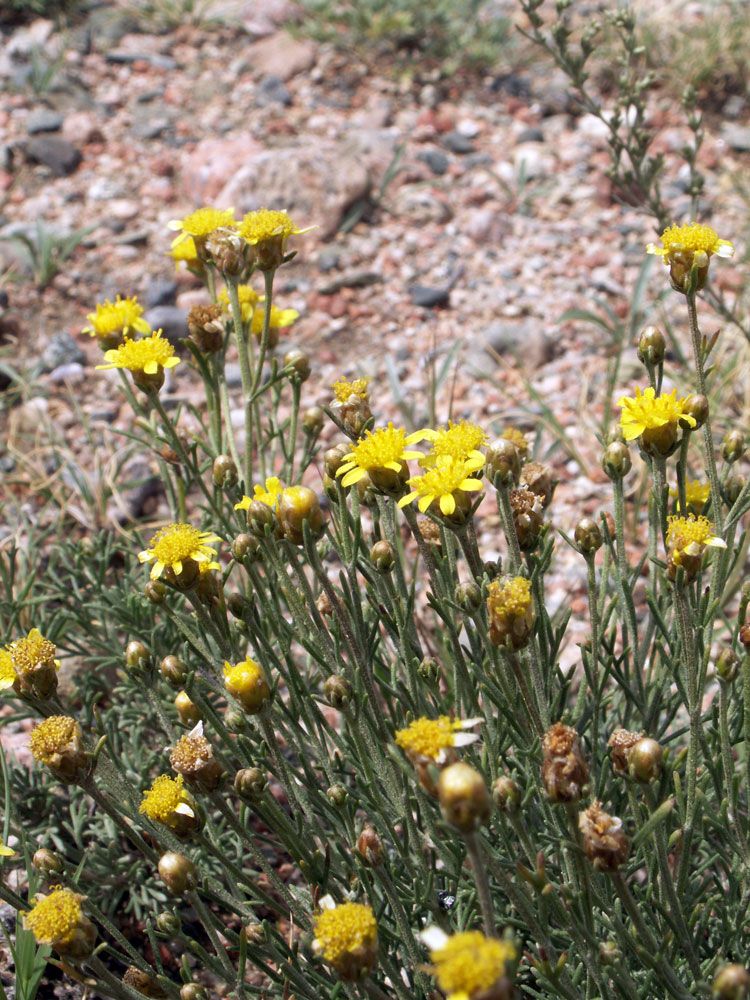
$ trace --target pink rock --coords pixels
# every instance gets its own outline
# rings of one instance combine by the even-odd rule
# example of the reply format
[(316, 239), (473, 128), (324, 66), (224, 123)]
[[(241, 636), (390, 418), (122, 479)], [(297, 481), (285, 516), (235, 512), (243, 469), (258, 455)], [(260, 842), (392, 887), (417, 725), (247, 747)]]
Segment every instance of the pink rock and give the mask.
[(62, 134), (65, 139), (77, 147), (83, 146), (93, 142), (101, 142), (104, 138), (97, 119), (94, 114), (84, 111), (78, 111), (66, 115), (62, 126)]
[(143, 184), (140, 190), (141, 194), (166, 203), (174, 200), (176, 195), (174, 186), (169, 178), (165, 177), (155, 177)]
[(247, 54), (257, 77), (274, 76), (287, 80), (312, 68), (316, 61), (316, 47), (310, 42), (295, 39), (286, 32), (280, 31), (252, 45)]
[[(263, 147), (250, 135), (226, 139), (205, 139), (198, 143), (183, 164), (181, 174), (180, 194), (188, 201), (196, 206), (213, 202), (235, 173), (248, 159), (262, 151)], [(232, 202), (221, 204), (231, 206)]]
[(207, 291), (204, 287), (196, 288), (181, 293), (177, 296), (176, 303), (177, 307), (187, 312), (194, 306), (199, 305), (206, 305), (210, 304), (210, 297)]

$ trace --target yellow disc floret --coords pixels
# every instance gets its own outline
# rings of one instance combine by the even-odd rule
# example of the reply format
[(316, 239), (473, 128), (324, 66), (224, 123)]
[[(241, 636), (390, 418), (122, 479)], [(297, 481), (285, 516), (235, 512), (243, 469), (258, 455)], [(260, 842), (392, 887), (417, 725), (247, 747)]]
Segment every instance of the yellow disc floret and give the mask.
[[(253, 315), (254, 309), (260, 298), (259, 293), (249, 285), (242, 284), (237, 286), (238, 299), (240, 304), (241, 318), (244, 324), (249, 322)], [(230, 312), (230, 299), (226, 289), (222, 289), (218, 296), (218, 301), (222, 306), (225, 312)]]
[(714, 524), (702, 515), (696, 518), (692, 515), (685, 517), (672, 516), (667, 517), (668, 525), (666, 539), (667, 548), (672, 552), (672, 557), (677, 563), (681, 555), (699, 555), (707, 547), (718, 547), (725, 548), (726, 544), (723, 540), (714, 534)]
[(32, 932), (39, 943), (51, 945), (57, 949), (70, 943), (80, 927), (83, 915), (81, 903), (85, 897), (65, 888), (57, 887), (49, 895), (39, 899), (25, 916), (26, 927)]
[(470, 998), (489, 991), (499, 979), (505, 975), (507, 963), (515, 961), (518, 955), (512, 942), (487, 937), (479, 931), (465, 931), (450, 936), (443, 946), (431, 952), (431, 959), (439, 987), (451, 998)]
[(364, 377), (349, 381), (342, 378), (333, 383), (332, 387), (337, 401), (341, 403), (346, 403), (353, 395), (365, 400), (369, 399), (368, 386), (370, 381), (370, 377)]
[(54, 660), (56, 649), (55, 645), (41, 634), (37, 628), (30, 630), (27, 636), (10, 644), (7, 649), (10, 654), (12, 667), (16, 674), (22, 674), (29, 673), (41, 666), (58, 662)]
[(234, 209), (218, 209), (212, 206), (207, 206), (199, 209), (180, 220), (174, 220), (169, 223), (169, 228), (180, 232), (173, 242), (173, 247), (189, 237), (205, 242), (206, 238), (217, 229), (235, 226)]
[(344, 979), (355, 979), (373, 966), (377, 955), (377, 925), (372, 908), (364, 904), (348, 902), (321, 911), (315, 918), (313, 947)]
[(532, 601), (530, 580), (522, 577), (515, 577), (504, 580), (496, 580), (491, 582), (488, 589), (488, 603), (493, 609), (511, 615), (524, 615), (530, 606)]
[(395, 735), (395, 743), (406, 752), (408, 756), (425, 757), (437, 761), (446, 749), (455, 746), (455, 734), (465, 728), (462, 720), (452, 720), (447, 716), (441, 716), (436, 719), (420, 718), (413, 721), (407, 728), (397, 731)]
[(424, 432), (420, 431), (408, 436), (404, 429), (396, 428), (390, 422), (387, 427), (373, 431), (366, 431), (365, 436), (361, 438), (337, 470), (336, 475), (343, 476), (341, 484), (345, 487), (352, 485), (374, 470), (386, 469), (399, 474), (402, 468), (402, 463), (409, 459), (422, 458), (422, 453), (408, 450), (408, 445), (418, 442), (424, 438)]
[(29, 746), (33, 757), (41, 763), (48, 765), (56, 760), (63, 751), (76, 741), (80, 734), (80, 728), (78, 724), (73, 718), (64, 716), (52, 716), (45, 719), (36, 726), (30, 735)]
[(647, 253), (663, 256), (668, 265), (670, 255), (675, 251), (680, 251), (684, 250), (695, 253), (701, 252), (709, 255), (716, 254), (721, 257), (732, 257), (734, 252), (732, 243), (726, 240), (719, 239), (717, 234), (711, 227), (695, 222), (679, 226), (674, 225), (665, 229), (661, 237), (662, 247), (658, 247), (650, 243), (647, 248)]
[(82, 333), (88, 333), (93, 337), (107, 337), (116, 333), (126, 335), (132, 330), (145, 334), (150, 333), (151, 329), (148, 323), (142, 318), (143, 308), (138, 304), (136, 296), (123, 299), (118, 295), (114, 303), (108, 300), (96, 305), (95, 312), (87, 315), (90, 325), (83, 329)]
[(431, 444), (431, 453), (419, 462), (424, 466), (434, 465), (436, 457), (445, 455), (457, 460), (464, 460), (474, 469), (482, 468), (485, 459), (483, 454), (477, 449), (488, 441), (488, 436), (478, 425), (464, 420), (457, 424), (450, 422), (447, 429), (431, 430), (426, 431), (426, 438)]
[(512, 427), (508, 427), (503, 432), (502, 437), (510, 441), (517, 449), (521, 458), (525, 457), (529, 448), (529, 444), (527, 439), (523, 432), (516, 428)]
[(299, 229), (285, 211), (261, 209), (261, 210), (248, 213), (244, 216), (238, 227), (238, 233), (252, 245), (280, 237), (285, 238), (308, 231)]
[(482, 484), (479, 479), (471, 478), (471, 474), (477, 467), (472, 462), (454, 458), (444, 453), (436, 458), (436, 464), (420, 476), (410, 478), (406, 481), (413, 491), (399, 500), (399, 508), (418, 499), (418, 508), (423, 514), (436, 500), (441, 514), (447, 516), (454, 515), (457, 506), (466, 507), (466, 499), (459, 494), (482, 490)]
[(0, 650), (0, 690), (7, 689), (13, 685), (17, 677), (13, 664), (11, 653), (6, 650)]
[(534, 622), (534, 613), (530, 581), (522, 577), (502, 577), (491, 582), (488, 588), (486, 601), (490, 627), (490, 638), (495, 645), (516, 649), (522, 648), (528, 642)]
[(173, 815), (184, 800), (185, 793), (183, 789), (184, 778), (180, 773), (175, 780), (168, 775), (164, 774), (157, 777), (149, 790), (143, 792), (144, 797), (139, 808), (139, 812), (146, 815), (149, 819), (169, 826)]
[[(687, 480), (685, 485), (686, 507), (693, 507), (696, 513), (700, 514), (710, 495), (710, 483), (704, 484), (697, 480)], [(678, 498), (679, 494), (678, 489), (670, 489), (668, 494), (672, 497)], [(678, 511), (680, 506), (678, 501)]]
[(126, 337), (122, 345), (105, 353), (106, 364), (95, 366), (99, 369), (110, 369), (117, 368), (126, 369), (132, 372), (143, 372), (149, 375), (157, 374), (160, 368), (164, 369), (176, 366), (181, 360), (175, 356), (174, 349), (170, 342), (162, 337), (162, 330), (151, 331), (151, 337), (134, 340)]
[(677, 440), (680, 426), (696, 427), (696, 419), (684, 409), (685, 398), (678, 399), (676, 388), (670, 394), (664, 393), (657, 397), (653, 388), (648, 386), (642, 394), (637, 386), (635, 397), (621, 397), (617, 404), (622, 407), (620, 426), (627, 441), (640, 437), (642, 445), (647, 452), (665, 455), (670, 453)]
[(139, 553), (138, 557), (140, 562), (155, 561), (150, 574), (152, 580), (160, 577), (166, 567), (177, 576), (181, 575), (185, 564), (191, 561), (199, 564), (205, 562), (210, 563), (209, 568), (220, 569), (220, 564), (213, 561), (216, 551), (209, 543), (220, 541), (219, 537), (209, 532), (203, 532), (190, 524), (178, 523), (169, 525), (159, 530), (151, 540), (149, 548)]

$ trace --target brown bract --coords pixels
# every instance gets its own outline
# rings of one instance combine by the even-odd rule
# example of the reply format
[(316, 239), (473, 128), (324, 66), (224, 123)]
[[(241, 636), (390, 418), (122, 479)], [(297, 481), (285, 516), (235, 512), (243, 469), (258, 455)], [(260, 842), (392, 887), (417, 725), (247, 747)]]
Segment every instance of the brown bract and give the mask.
[(542, 779), (549, 798), (554, 802), (573, 802), (580, 799), (589, 777), (589, 770), (581, 750), (577, 730), (558, 722), (549, 728), (545, 734), (542, 745), (543, 752)]

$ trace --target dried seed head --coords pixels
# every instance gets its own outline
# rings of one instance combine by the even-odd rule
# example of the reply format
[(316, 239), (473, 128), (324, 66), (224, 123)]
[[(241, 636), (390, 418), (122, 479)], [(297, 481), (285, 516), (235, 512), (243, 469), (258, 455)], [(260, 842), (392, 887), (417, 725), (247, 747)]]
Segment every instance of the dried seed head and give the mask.
[(543, 526), (542, 503), (538, 496), (525, 486), (511, 492), (509, 497), (513, 520), (521, 551), (530, 551), (536, 546)]
[(188, 788), (195, 792), (211, 792), (218, 788), (223, 776), (223, 770), (218, 760), (214, 757), (212, 747), (203, 735), (203, 723), (199, 722), (191, 732), (182, 736), (170, 753), (170, 763), (174, 771), (182, 775)]
[(464, 833), (473, 832), (490, 814), (490, 799), (485, 780), (479, 772), (463, 762), (455, 762), (441, 771), (437, 784), (438, 797), (443, 814), (446, 819)]
[(180, 896), (195, 889), (198, 883), (197, 869), (194, 863), (184, 855), (176, 852), (165, 852), (158, 862), (158, 871), (160, 877), (172, 895)]
[(542, 779), (551, 802), (574, 802), (580, 799), (589, 777), (589, 770), (581, 750), (577, 730), (558, 722), (548, 729), (544, 736), (542, 744), (543, 753), (542, 772)]
[(556, 483), (553, 481), (551, 468), (539, 462), (528, 462), (522, 467), (520, 478), (520, 485), (527, 488), (540, 498), (543, 507), (547, 508), (551, 503)]
[(167, 995), (156, 978), (141, 970), (134, 966), (130, 966), (125, 972), (122, 979), (123, 984), (139, 992), (146, 997), (157, 998), (162, 998)]
[(604, 873), (614, 872), (627, 860), (630, 850), (629, 840), (622, 830), (622, 820), (603, 811), (599, 802), (595, 800), (587, 809), (580, 812), (578, 820), (586, 855), (595, 869)]
[(609, 737), (608, 743), (613, 769), (617, 775), (624, 776), (629, 774), (629, 764), (630, 752), (634, 745), (643, 737), (639, 733), (628, 731), (618, 726)]
[(187, 317), (187, 324), (190, 336), (200, 352), (206, 354), (213, 353), (221, 349), (224, 337), (224, 324), (222, 318), (222, 310), (219, 304), (211, 305), (196, 305), (191, 308)]

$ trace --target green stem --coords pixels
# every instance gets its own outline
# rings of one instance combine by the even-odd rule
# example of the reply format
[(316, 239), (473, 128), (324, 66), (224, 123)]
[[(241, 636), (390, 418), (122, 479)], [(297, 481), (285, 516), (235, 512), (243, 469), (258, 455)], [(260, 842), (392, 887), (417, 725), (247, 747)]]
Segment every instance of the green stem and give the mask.
[(478, 899), (484, 927), (484, 932), (487, 937), (497, 937), (492, 901), (486, 867), (486, 863), (479, 840), (475, 832), (466, 833), (464, 837), (477, 891)]
[(695, 651), (695, 640), (691, 619), (691, 615), (683, 581), (676, 581), (673, 590), (676, 623), (681, 645), (681, 652), (684, 668), (690, 726), (687, 765), (686, 819), (684, 827), (678, 878), (678, 894), (682, 896), (687, 880), (695, 818), (696, 806), (697, 773), (699, 765), (701, 728), (701, 703), (698, 682), (698, 667)]

